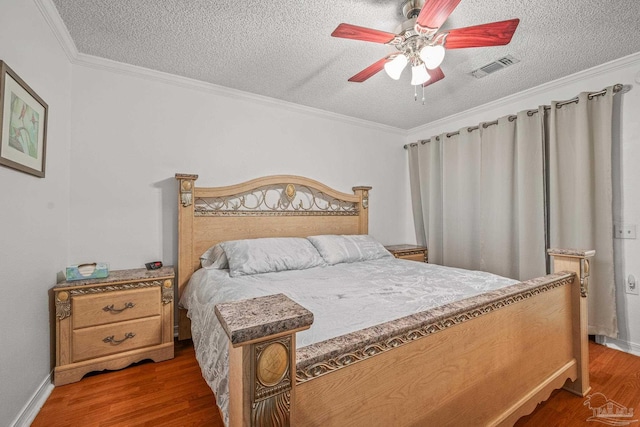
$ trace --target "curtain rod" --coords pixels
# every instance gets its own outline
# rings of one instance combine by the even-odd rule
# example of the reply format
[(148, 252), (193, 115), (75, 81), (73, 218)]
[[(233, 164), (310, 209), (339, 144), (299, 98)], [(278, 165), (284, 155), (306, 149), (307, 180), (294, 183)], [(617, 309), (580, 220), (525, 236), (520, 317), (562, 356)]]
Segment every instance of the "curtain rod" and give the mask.
[[(579, 102), (579, 97), (576, 97), (566, 101), (561, 101), (556, 104), (556, 108), (560, 108), (565, 105)], [(606, 88), (600, 91), (589, 93), (587, 98), (590, 100), (596, 97), (606, 94), (607, 90)], [(431, 138), (425, 140), (421, 140), (415, 143), (407, 144), (404, 145), (404, 149), (408, 149), (411, 145), (413, 147), (418, 146), (418, 142), (422, 145), (430, 142)], [(614, 94), (620, 92), (625, 87), (621, 84), (615, 84), (613, 87)], [(490, 126), (498, 124), (498, 120), (486, 122), (481, 125), (484, 129)], [(460, 134), (460, 131), (454, 131), (456, 132), (446, 133), (447, 138)], [(539, 112), (539, 110), (528, 110), (526, 115), (531, 116)], [(467, 127), (467, 131), (471, 132), (480, 128), (480, 126)], [(513, 121), (517, 119), (517, 115), (511, 115), (507, 117), (509, 121)], [(544, 110), (546, 111), (551, 109), (551, 105), (545, 105)], [(439, 141), (441, 137), (435, 136), (436, 140)]]

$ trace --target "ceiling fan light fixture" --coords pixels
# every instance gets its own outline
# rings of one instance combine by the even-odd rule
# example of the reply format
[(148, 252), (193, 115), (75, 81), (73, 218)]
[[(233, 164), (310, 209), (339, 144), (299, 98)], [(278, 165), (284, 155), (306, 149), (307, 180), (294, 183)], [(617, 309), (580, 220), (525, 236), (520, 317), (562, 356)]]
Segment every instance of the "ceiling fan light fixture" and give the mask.
[(444, 59), (445, 55), (445, 48), (441, 45), (428, 45), (421, 49), (419, 56), (424, 63), (427, 69), (434, 69), (440, 66)]
[(408, 60), (405, 55), (399, 54), (394, 58), (390, 61), (386, 62), (384, 66), (385, 71), (392, 79), (397, 80), (399, 79), (402, 72), (406, 66), (408, 62)]
[(520, 21), (518, 18), (459, 28), (447, 29), (441, 32), (442, 27), (461, 0), (403, 0), (402, 13), (408, 19), (399, 25), (394, 33), (342, 23), (330, 35), (334, 37), (372, 42), (393, 46), (400, 52), (389, 54), (347, 80), (351, 82), (363, 82), (384, 69), (392, 79), (398, 80), (409, 62), (412, 67), (411, 83), (414, 87), (414, 97), (417, 102), (417, 86), (421, 84), (423, 92), (423, 106), (425, 102), (424, 92), (425, 86), (444, 79), (444, 74), (440, 68), (445, 56), (445, 50), (452, 49), (498, 46), (509, 44)]
[(420, 62), (420, 64), (412, 66), (412, 77), (411, 84), (415, 86), (424, 84), (426, 82), (430, 79), (430, 77), (424, 64)]

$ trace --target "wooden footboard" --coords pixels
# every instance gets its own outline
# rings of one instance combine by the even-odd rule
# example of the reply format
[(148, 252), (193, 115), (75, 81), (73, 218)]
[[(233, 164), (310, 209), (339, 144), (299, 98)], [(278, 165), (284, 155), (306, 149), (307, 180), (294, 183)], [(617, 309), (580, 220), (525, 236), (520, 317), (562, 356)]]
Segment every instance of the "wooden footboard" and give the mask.
[[(475, 301), (471, 307), (447, 309), (439, 315), (374, 345), (369, 343), (357, 350), (351, 349), (343, 354), (315, 355), (314, 364), (297, 358), (297, 381), (291, 381), (286, 396), (270, 404), (271, 410), (262, 417), (254, 415), (265, 398), (255, 396), (255, 387), (262, 381), (257, 375), (261, 361), (241, 342), (232, 343), (230, 388), (231, 396), (241, 408), (230, 411), (231, 426), (251, 425), (336, 426), (352, 425), (375, 426), (404, 425), (513, 425), (518, 418), (531, 412), (556, 389), (562, 387), (584, 397), (589, 390), (585, 295), (588, 276), (588, 259), (594, 251), (550, 251), (555, 258), (555, 274), (514, 285), (506, 292)], [(299, 323), (274, 334), (272, 329), (262, 334), (254, 327), (249, 344), (270, 343), (280, 335), (293, 334)], [(287, 360), (296, 360), (294, 346), (288, 348)], [(321, 352), (321, 345), (313, 350)]]

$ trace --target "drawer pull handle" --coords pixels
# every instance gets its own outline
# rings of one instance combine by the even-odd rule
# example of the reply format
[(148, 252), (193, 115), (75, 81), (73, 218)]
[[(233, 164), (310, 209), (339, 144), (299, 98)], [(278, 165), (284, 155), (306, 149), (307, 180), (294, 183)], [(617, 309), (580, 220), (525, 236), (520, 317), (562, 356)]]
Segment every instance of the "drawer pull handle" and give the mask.
[(104, 344), (105, 343), (110, 343), (114, 345), (118, 345), (122, 343), (128, 339), (133, 339), (131, 338), (135, 337), (135, 333), (131, 332), (129, 332), (125, 334), (124, 338), (120, 340), (116, 340), (114, 336), (110, 336), (103, 339)]
[(110, 312), (113, 314), (117, 314), (122, 312), (135, 306), (135, 304), (131, 302), (127, 302), (122, 309), (115, 309), (113, 304), (109, 306), (105, 306), (102, 310), (106, 312)]

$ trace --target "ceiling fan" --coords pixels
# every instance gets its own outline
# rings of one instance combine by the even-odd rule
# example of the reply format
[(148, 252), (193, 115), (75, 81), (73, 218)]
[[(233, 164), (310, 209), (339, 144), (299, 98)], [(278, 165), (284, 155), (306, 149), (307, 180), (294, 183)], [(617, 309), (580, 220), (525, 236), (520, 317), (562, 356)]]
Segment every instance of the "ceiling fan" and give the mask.
[(391, 78), (398, 80), (403, 70), (410, 63), (412, 67), (411, 85), (425, 87), (444, 78), (444, 74), (439, 67), (444, 58), (446, 49), (454, 49), (505, 45), (509, 43), (519, 23), (519, 18), (438, 32), (440, 28), (461, 0), (408, 0), (402, 5), (403, 15), (408, 19), (396, 29), (396, 34), (349, 24), (342, 23), (331, 33), (333, 37), (345, 38), (385, 44), (395, 46), (399, 52), (393, 52), (351, 77), (349, 82), (363, 82), (384, 69)]

